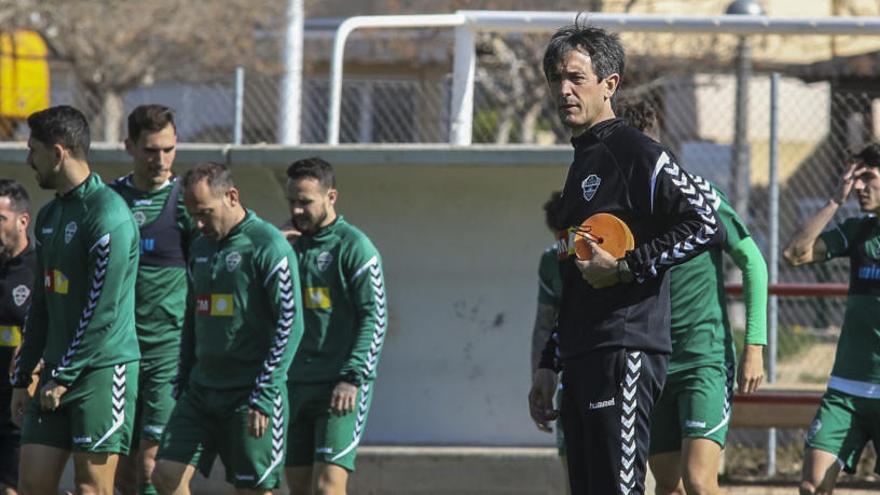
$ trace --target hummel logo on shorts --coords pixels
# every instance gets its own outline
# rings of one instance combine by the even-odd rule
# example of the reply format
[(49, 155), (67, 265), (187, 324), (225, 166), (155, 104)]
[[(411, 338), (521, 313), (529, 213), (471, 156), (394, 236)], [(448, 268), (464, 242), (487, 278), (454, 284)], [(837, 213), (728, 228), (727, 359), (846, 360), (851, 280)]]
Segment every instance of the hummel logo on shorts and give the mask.
[(706, 421), (688, 420), (684, 423), (687, 428), (705, 428), (706, 426)]
[(92, 442), (92, 438), (89, 436), (78, 436), (73, 438), (73, 443), (78, 444), (88, 444)]
[(236, 480), (241, 481), (254, 481), (256, 477), (252, 474), (235, 474), (234, 476)]
[(321, 454), (330, 454), (334, 453), (332, 447), (322, 447), (324, 448), (320, 448), (316, 449), (316, 453)]
[(588, 409), (591, 410), (605, 408), (615, 405), (615, 400), (612, 396), (612, 398), (604, 401), (594, 402), (596, 403), (590, 402), (588, 405)]

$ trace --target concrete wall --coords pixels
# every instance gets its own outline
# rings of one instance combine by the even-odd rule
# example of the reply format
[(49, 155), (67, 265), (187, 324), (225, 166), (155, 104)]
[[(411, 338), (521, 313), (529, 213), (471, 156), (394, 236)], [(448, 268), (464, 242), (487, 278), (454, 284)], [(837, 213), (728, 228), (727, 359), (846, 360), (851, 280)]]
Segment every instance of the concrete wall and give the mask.
[[(540, 252), (552, 242), (544, 226), (541, 206), (552, 190), (561, 188), (570, 158), (570, 148), (451, 148), (446, 146), (413, 148), (381, 147), (353, 148), (310, 147), (293, 149), (265, 148), (180, 147), (177, 161), (179, 170), (204, 159), (230, 162), (245, 204), (267, 219), (280, 224), (288, 216), (282, 188), (285, 166), (295, 159), (319, 154), (337, 166), (339, 195), (338, 211), (373, 238), (384, 258), (389, 299), (390, 319), (365, 444), (550, 445), (554, 437), (537, 431), (528, 416), (526, 399), (530, 382), (529, 349), (537, 289), (537, 264)], [(21, 180), (33, 194), (35, 206), (41, 205), (52, 196), (36, 188), (32, 171), (24, 164), (25, 150), (20, 147), (0, 147), (0, 176)], [(93, 150), (92, 165), (107, 181), (128, 171), (128, 157), (118, 148)]]

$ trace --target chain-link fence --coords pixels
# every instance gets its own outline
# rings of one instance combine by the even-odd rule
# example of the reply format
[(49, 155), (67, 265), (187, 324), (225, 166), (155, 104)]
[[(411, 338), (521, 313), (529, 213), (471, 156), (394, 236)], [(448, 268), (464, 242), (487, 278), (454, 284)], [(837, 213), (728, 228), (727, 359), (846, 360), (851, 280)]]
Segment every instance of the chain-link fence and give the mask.
[[(731, 36), (680, 36), (664, 33), (625, 38), (632, 48), (623, 93), (626, 97), (651, 101), (658, 112), (660, 140), (670, 147), (689, 171), (708, 177), (730, 196), (765, 256), (771, 255), (769, 162), (770, 70), (781, 72), (778, 106), (779, 236), (784, 245), (799, 225), (826, 202), (851, 152), (880, 136), (880, 89), (880, 72), (867, 54), (833, 58), (826, 63), (816, 61), (846, 47), (839, 40), (818, 36), (764, 36), (745, 39), (755, 51), (744, 50), (739, 38)], [(111, 95), (90, 90), (62, 68), (52, 74), (52, 104), (71, 103), (86, 111), (99, 130), (95, 140), (119, 140), (125, 135), (124, 116), (137, 104), (156, 101), (176, 108), (180, 141), (230, 143), (239, 124), (243, 144), (278, 141), (281, 76), (247, 71), (242, 88), (236, 88), (234, 73), (202, 75), (190, 81), (164, 81)], [(415, 70), (403, 59), (383, 68), (381, 77), (369, 77), (365, 68), (344, 80), (340, 128), (340, 143), (440, 143), (449, 141), (452, 68), (428, 71)], [(488, 35), (481, 41), (474, 100), (473, 143), (564, 144), (569, 139), (557, 119), (540, 70), (540, 48), (547, 37), (508, 36), (501, 41)], [(829, 377), (846, 300), (844, 298), (780, 298), (776, 382), (790, 388), (821, 388)], [(324, 143), (327, 133), (328, 84), (326, 75), (307, 74), (303, 83), (301, 135), (304, 143)], [(763, 431), (733, 430), (726, 469), (730, 476), (761, 474), (766, 466), (766, 436)], [(849, 274), (847, 259), (794, 269), (779, 263), (779, 282), (847, 283)], [(778, 472), (786, 477), (799, 473), (804, 431), (780, 431)], [(738, 106), (736, 61), (753, 55), (755, 71), (748, 81), (747, 98)], [(744, 323), (742, 304), (733, 300), (731, 310), (739, 343)], [(857, 214), (859, 205), (851, 201), (838, 213), (838, 219)], [(24, 139), (21, 129), (11, 125), (10, 139)], [(236, 96), (241, 94), (242, 120), (236, 120)], [(735, 180), (743, 174), (748, 178), (745, 189)], [(865, 46), (863, 53), (876, 53), (880, 46)]]

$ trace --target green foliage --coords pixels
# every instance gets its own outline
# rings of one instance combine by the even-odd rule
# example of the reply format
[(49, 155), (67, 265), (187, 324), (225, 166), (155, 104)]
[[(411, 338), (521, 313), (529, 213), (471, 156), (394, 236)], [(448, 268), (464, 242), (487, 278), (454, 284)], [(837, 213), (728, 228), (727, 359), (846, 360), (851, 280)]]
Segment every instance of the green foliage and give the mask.
[[(496, 136), (501, 119), (498, 110), (494, 109), (484, 109), (476, 112), (473, 122), (473, 143), (494, 143), (496, 140)], [(510, 142), (514, 142), (519, 133), (519, 122), (517, 121), (511, 126), (508, 137)]]

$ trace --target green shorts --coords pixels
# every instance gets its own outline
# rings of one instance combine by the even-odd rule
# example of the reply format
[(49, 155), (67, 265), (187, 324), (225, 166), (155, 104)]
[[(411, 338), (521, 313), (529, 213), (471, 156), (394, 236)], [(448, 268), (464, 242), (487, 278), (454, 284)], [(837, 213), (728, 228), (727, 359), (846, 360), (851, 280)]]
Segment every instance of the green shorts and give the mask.
[(135, 437), (131, 445), (138, 446), (138, 440), (142, 438), (157, 444), (160, 441), (164, 428), (175, 405), (172, 393), (173, 389), (172, 381), (178, 372), (178, 356), (141, 360), (137, 401)]
[[(806, 447), (824, 451), (836, 456), (843, 469), (849, 473), (854, 473), (864, 447), (868, 441), (872, 440), (875, 446), (880, 445), (880, 399), (861, 398), (832, 389), (828, 389), (823, 396), (819, 408), (806, 436)], [(880, 473), (880, 460), (875, 465), (875, 472)]]
[(283, 386), (276, 396), (267, 432), (259, 439), (248, 434), (248, 398), (252, 389), (217, 390), (201, 387), (190, 384), (178, 401), (165, 428), (157, 458), (198, 466), (203, 455), (211, 460), (216, 452), (226, 468), (226, 480), (238, 488), (269, 490), (279, 487), (285, 449), (286, 427), (288, 419), (287, 390)]
[(303, 384), (289, 384), (289, 392), (291, 408), (291, 418), (286, 465), (290, 467), (311, 465), (316, 462), (338, 465), (349, 471), (354, 471), (357, 446), (362, 438), (373, 394), (373, 383), (367, 380), (359, 388), (354, 411), (345, 415), (339, 416), (330, 411), (330, 397), (337, 383)]
[(703, 366), (669, 374), (661, 396), (652, 411), (651, 430), (650, 455), (681, 451), (682, 438), (705, 438), (715, 442), (724, 448), (731, 414), (731, 404), (735, 369), (732, 364), (727, 366), (719, 364)]
[[(114, 453), (127, 455), (130, 448), (137, 391), (138, 361), (128, 363), (85, 370), (62, 397), (60, 407), (54, 411), (42, 411), (38, 399), (31, 400), (26, 408), (21, 436), (21, 444), (42, 444), (73, 452)], [(41, 374), (41, 385), (51, 381), (51, 367), (47, 366)]]

